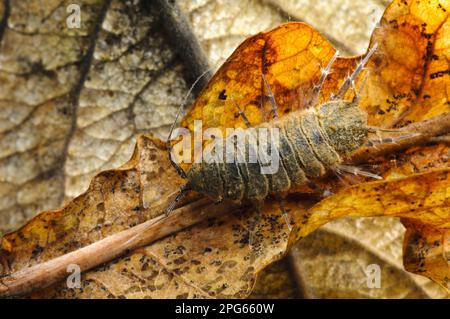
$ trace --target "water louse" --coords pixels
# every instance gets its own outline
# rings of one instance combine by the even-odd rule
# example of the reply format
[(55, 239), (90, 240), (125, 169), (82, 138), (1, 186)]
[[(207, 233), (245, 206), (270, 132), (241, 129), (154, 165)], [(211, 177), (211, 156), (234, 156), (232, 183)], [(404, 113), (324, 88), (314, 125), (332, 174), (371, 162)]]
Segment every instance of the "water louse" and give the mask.
[[(237, 201), (249, 200), (254, 201), (260, 201), (271, 195), (277, 195), (288, 191), (291, 187), (306, 184), (310, 178), (317, 178), (326, 174), (328, 170), (338, 169), (344, 158), (366, 143), (371, 129), (367, 124), (367, 117), (364, 111), (359, 108), (357, 98), (352, 101), (344, 101), (343, 97), (376, 49), (376, 44), (358, 65), (354, 72), (344, 83), (337, 94), (326, 103), (290, 113), (282, 117), (256, 126), (256, 128), (279, 128), (279, 143), (278, 152), (280, 161), (279, 168), (274, 174), (261, 174), (261, 160), (255, 163), (234, 161), (230, 163), (224, 162), (209, 163), (203, 162), (193, 164), (187, 173), (181, 172), (188, 181), (183, 191), (189, 189), (206, 195), (217, 201), (225, 199)], [(316, 103), (318, 94), (337, 56), (337, 52), (322, 73), (321, 79), (316, 87), (312, 103)], [(273, 113), (277, 115), (275, 99), (263, 75), (264, 81), (273, 105)], [(248, 158), (249, 143), (247, 139), (244, 149), (237, 148), (236, 152), (241, 152), (244, 158)], [(260, 142), (257, 136), (253, 141)], [(180, 168), (174, 164), (180, 173)]]

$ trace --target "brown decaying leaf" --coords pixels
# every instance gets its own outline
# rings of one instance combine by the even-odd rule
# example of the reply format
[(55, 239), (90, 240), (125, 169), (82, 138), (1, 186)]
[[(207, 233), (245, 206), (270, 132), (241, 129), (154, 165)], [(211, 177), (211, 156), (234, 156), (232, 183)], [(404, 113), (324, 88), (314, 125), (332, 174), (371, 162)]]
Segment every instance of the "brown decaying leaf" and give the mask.
[(120, 0), (106, 1), (102, 0), (81, 2), (82, 18), (81, 29), (66, 27), (66, 8), (72, 1), (9, 1), (10, 9), (0, 46), (0, 147), (0, 232), (10, 231), (40, 211), (52, 209), (61, 206), (64, 200), (71, 199), (86, 190), (91, 179), (100, 171), (120, 166), (131, 157), (138, 133), (144, 132), (162, 136), (173, 121), (175, 111), (182, 101), (186, 88), (182, 75), (182, 66), (167, 42), (160, 26), (159, 16), (147, 1), (124, 2)]
[[(394, 178), (379, 182), (358, 185), (344, 190), (316, 205), (306, 213), (298, 198), (291, 198), (287, 204), (296, 223), (291, 239), (275, 202), (268, 202), (260, 215), (244, 208), (205, 222), (160, 241), (88, 273), (83, 276), (83, 289), (75, 290), (54, 286), (36, 296), (120, 297), (165, 296), (169, 297), (244, 296), (250, 292), (257, 273), (268, 264), (280, 257), (297, 237), (303, 237), (325, 222), (358, 209), (361, 215), (393, 215), (426, 222), (427, 226), (442, 229), (448, 217), (448, 196), (449, 184), (448, 167), (437, 170), (427, 170), (419, 175), (410, 173), (401, 178)], [(91, 185), (90, 191), (80, 197), (61, 210), (40, 215), (17, 232), (4, 236), (2, 246), (8, 253), (7, 259), (13, 271), (57, 256), (139, 222), (158, 212), (152, 205), (170, 196), (177, 187), (173, 180), (181, 181), (178, 177), (158, 179), (148, 174), (168, 164), (162, 154), (167, 154), (156, 146), (159, 142), (143, 137), (133, 159), (120, 169), (106, 172), (107, 178), (100, 182), (102, 174)], [(423, 120), (449, 111), (447, 96), (442, 97), (440, 87), (449, 87), (446, 75), (428, 80), (432, 69), (436, 66), (423, 55), (425, 61), (415, 60), (421, 67), (406, 68), (409, 73), (418, 74), (415, 78), (419, 83), (403, 83), (404, 73), (393, 74), (388, 72), (393, 66), (389, 63), (379, 66), (370, 76), (362, 104), (366, 106), (372, 123), (389, 125), (409, 121)], [(402, 39), (403, 32), (417, 22), (408, 15), (408, 2), (395, 2), (386, 13), (381, 28), (375, 32), (374, 38), (386, 30)], [(371, 110), (374, 102), (369, 90), (373, 90), (386, 74), (395, 81), (382, 90), (385, 97), (400, 91), (401, 95), (390, 109), (388, 120), (379, 116), (384, 103)], [(341, 58), (323, 93), (330, 92), (339, 85), (354, 60)], [(383, 56), (388, 62), (403, 54), (392, 45), (396, 38), (387, 37), (381, 44)], [(399, 13), (409, 22), (397, 29), (393, 22)], [(251, 250), (248, 244), (249, 230), (254, 227), (256, 239)], [(436, 149), (423, 149), (424, 158), (432, 158)], [(432, 36), (434, 43), (442, 41), (441, 29), (435, 29), (437, 36)], [(448, 154), (448, 147), (441, 145), (439, 160)], [(418, 43), (430, 38), (428, 33), (419, 32)], [(148, 168), (141, 161), (153, 149)], [(99, 222), (96, 212), (103, 210), (107, 216)], [(437, 61), (444, 60), (438, 57), (446, 54), (445, 48), (437, 51)], [(418, 84), (421, 90), (416, 99), (412, 95)], [(330, 50), (328, 59), (334, 50), (323, 41), (318, 41)], [(173, 170), (163, 170), (163, 174), (175, 176)], [(315, 78), (316, 70), (309, 74), (311, 83)], [(146, 175), (149, 185), (141, 185)], [(336, 206), (338, 200), (345, 202), (344, 206)], [(281, 109), (286, 111), (286, 104), (280, 102)], [(378, 55), (371, 63), (377, 64)], [(423, 104), (430, 99), (434, 104)], [(310, 28), (307, 34), (315, 34)], [(384, 171), (396, 173), (395, 169)], [(418, 50), (427, 50), (419, 45)], [(160, 185), (167, 187), (159, 190)], [(413, 198), (418, 199), (411, 204)]]
[[(63, 196), (63, 178), (61, 174), (61, 154), (65, 154), (71, 123), (71, 116), (73, 109), (74, 92), (81, 75), (82, 58), (87, 55), (90, 42), (87, 35), (92, 33), (102, 8), (101, 2), (93, 1), (85, 6), (86, 23), (82, 28), (69, 30), (63, 26), (64, 20), (50, 16), (53, 8), (56, 15), (64, 11), (65, 7), (55, 8), (52, 2), (48, 7), (36, 6), (31, 2), (21, 2), (10, 3), (10, 12), (6, 17), (9, 21), (2, 30), (0, 62), (0, 106), (2, 110), (2, 117), (0, 121), (1, 150), (0, 157), (1, 195), (0, 216), (1, 232), (33, 215), (35, 211), (49, 209), (59, 205)], [(40, 193), (31, 191), (36, 188), (47, 190)], [(8, 13), (5, 6), (5, 15)]]
[[(219, 67), (240, 43), (247, 37), (260, 31), (275, 27), (281, 21), (305, 21), (326, 36), (343, 55), (361, 54), (365, 52), (369, 38), (390, 0), (369, 0), (362, 2), (343, 0), (321, 2), (308, 0), (268, 0), (263, 3), (251, 0), (243, 2), (238, 0), (203, 0), (199, 2), (182, 1), (178, 2), (188, 15), (194, 31), (208, 55), (212, 65)], [(401, 256), (404, 228), (398, 218), (376, 218), (342, 218), (322, 227), (328, 231), (332, 229), (337, 241), (342, 235), (346, 238), (351, 235), (355, 248), (348, 247), (353, 251), (352, 258), (355, 262), (362, 256), (368, 255), (359, 247), (363, 247), (383, 260), (381, 268), (393, 266), (398, 269), (403, 269)], [(433, 282), (423, 277), (404, 271), (396, 272), (397, 280), (410, 282), (409, 277), (413, 278), (416, 285), (425, 291), (428, 297), (439, 298), (447, 296), (446, 292)], [(339, 290), (346, 282), (361, 274), (341, 273), (340, 281), (314, 281), (312, 277), (304, 277), (302, 289), (306, 291), (311, 287), (323, 287), (323, 291)], [(307, 254), (295, 262), (299, 265), (304, 264), (321, 263), (320, 259)], [(334, 263), (328, 263), (330, 272), (340, 268), (341, 259), (337, 259)], [(416, 286), (405, 286), (403, 296), (409, 295), (407, 291), (417, 290)], [(295, 248), (307, 249), (304, 241), (300, 241)], [(363, 286), (361, 292), (361, 297), (368, 296)], [(268, 286), (262, 278), (258, 286)], [(388, 159), (395, 160), (391, 153)], [(327, 244), (321, 240), (321, 245)], [(307, 242), (317, 247), (313, 242)], [(334, 241), (330, 238), (330, 245)], [(293, 259), (289, 255), (285, 258)]]
[[(233, 294), (239, 296), (245, 295), (251, 286), (254, 273), (260, 271), (262, 266), (272, 261), (285, 251), (289, 242), (285, 222), (277, 208), (277, 204), (272, 202), (267, 205), (261, 215), (249, 210), (235, 210), (231, 219), (228, 214), (204, 222), (197, 226), (156, 243), (140, 251), (142, 264), (150, 261), (143, 256), (149, 256), (174, 274), (190, 278), (195, 282), (197, 286), (178, 289), (183, 284), (177, 283), (177, 289), (163, 285), (151, 292), (155, 283), (151, 281), (138, 282), (119, 280), (120, 274), (117, 283), (106, 280), (107, 276), (113, 276), (117, 271), (121, 274), (131, 271), (139, 278), (147, 278), (141, 271), (150, 271), (147, 265), (140, 268), (133, 264), (137, 259), (130, 263), (128, 259), (114, 262), (115, 267), (102, 267), (84, 276), (83, 288), (78, 297), (101, 296), (95, 293), (98, 281), (114, 296), (126, 286), (128, 293), (124, 296), (131, 297), (160, 296), (160, 289), (172, 289), (181, 296), (202, 297), (218, 294), (222, 296), (220, 289), (229, 286), (228, 292), (234, 288), (241, 288)], [(141, 137), (138, 149), (130, 163), (120, 170), (103, 173), (93, 182), (89, 191), (78, 198), (73, 206), (61, 211), (72, 211), (71, 219), (53, 217), (50, 230), (40, 227), (41, 220), (49, 220), (43, 213), (24, 229), (4, 237), (3, 247), (14, 254), (15, 260), (7, 262), (13, 267), (13, 271), (20, 269), (23, 263), (30, 265), (48, 260), (69, 250), (74, 250), (70, 246), (75, 239), (78, 247), (84, 246), (102, 237), (131, 226), (127, 223), (113, 223), (113, 229), (99, 227), (85, 218), (84, 208), (103, 206), (112, 211), (120, 211), (131, 214), (131, 223), (136, 214), (136, 209), (128, 205), (128, 197), (137, 198), (155, 190), (155, 185), (149, 184), (141, 190), (133, 180), (137, 175), (134, 171), (139, 170), (143, 176), (150, 176), (150, 180), (159, 181), (151, 171), (169, 165), (165, 150), (157, 148), (149, 138)], [(314, 208), (310, 210), (312, 217), (297, 205), (297, 200), (290, 200), (287, 205), (300, 228), (299, 236), (305, 236), (321, 224), (335, 217), (316, 214)], [(65, 288), (64, 282), (58, 292), (54, 287), (35, 296), (56, 296), (73, 297), (76, 290)], [(248, 231), (257, 220), (252, 248), (248, 244)], [(148, 210), (154, 212), (166, 206), (156, 201), (148, 204)], [(68, 242), (63, 237), (58, 240), (53, 240), (51, 234), (61, 232), (61, 228), (65, 228)], [(240, 279), (241, 286), (237, 286), (235, 279), (236, 273), (247, 274)], [(128, 177), (118, 183), (113, 175), (124, 176), (124, 171)], [(158, 187), (177, 188), (172, 183)], [(113, 181), (105, 184), (105, 175)], [(209, 282), (212, 275), (215, 279), (214, 285)], [(78, 234), (93, 234), (84, 238)], [(114, 193), (110, 192), (110, 188), (117, 188)], [(405, 185), (411, 185), (406, 178)], [(84, 224), (89, 228), (79, 228)], [(376, 184), (385, 185), (384, 181)], [(234, 253), (231, 259), (230, 250)], [(170, 177), (162, 179), (169, 181)], [(341, 195), (347, 198), (347, 193)], [(218, 208), (210, 207), (214, 211)], [(103, 194), (104, 189), (108, 190)]]
[[(382, 258), (366, 246), (345, 235), (337, 236), (334, 232), (321, 228), (304, 239), (291, 249), (290, 256), (295, 270), (307, 284), (304, 289), (305, 296), (309, 298), (429, 298), (427, 292), (410, 276), (403, 271), (402, 267), (398, 267)], [(375, 289), (369, 285), (371, 277), (366, 274), (369, 265), (380, 265), (380, 288)], [(376, 225), (370, 224), (371, 228)], [(342, 277), (347, 279), (343, 282)], [(377, 221), (383, 217), (378, 217)]]
[[(238, 209), (231, 213), (233, 218), (228, 214), (204, 222), (193, 228), (162, 240), (131, 255), (131, 261), (127, 258), (115, 262), (83, 276), (83, 289), (79, 291), (68, 289), (62, 284), (62, 289), (50, 288), (47, 296), (71, 297), (77, 294), (81, 297), (103, 296), (104, 289), (110, 292), (110, 296), (145, 297), (168, 297), (245, 296), (251, 289), (257, 272), (280, 256), (287, 248), (289, 238), (286, 224), (280, 212), (267, 207), (261, 216), (252, 211), (244, 212)], [(102, 173), (93, 181), (89, 190), (60, 211), (41, 214), (17, 232), (4, 236), (2, 246), (10, 254), (7, 258), (12, 271), (20, 270), (24, 264), (32, 265), (87, 245), (106, 236), (134, 225), (150, 214), (159, 214), (165, 206), (160, 200), (169, 199), (178, 188), (176, 180), (180, 181), (174, 170), (170, 169), (166, 150), (157, 147), (158, 143), (144, 136), (139, 141), (135, 154), (129, 163), (120, 169)], [(257, 221), (252, 249), (248, 245), (249, 231)], [(100, 216), (95, 213), (99, 208), (105, 212)], [(208, 209), (217, 210), (213, 205)]]

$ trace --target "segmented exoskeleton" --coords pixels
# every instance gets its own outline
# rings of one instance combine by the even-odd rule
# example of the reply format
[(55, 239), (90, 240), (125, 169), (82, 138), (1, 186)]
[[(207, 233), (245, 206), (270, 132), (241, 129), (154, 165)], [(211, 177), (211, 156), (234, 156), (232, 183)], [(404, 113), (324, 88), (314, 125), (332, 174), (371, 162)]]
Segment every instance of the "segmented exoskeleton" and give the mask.
[[(270, 175), (262, 173), (262, 162), (259, 156), (255, 162), (239, 161), (230, 161), (203, 162), (193, 164), (186, 174), (171, 158), (172, 163), (182, 177), (186, 178), (187, 182), (178, 195), (165, 212), (170, 212), (184, 195), (187, 190), (192, 190), (208, 196), (217, 201), (227, 199), (240, 202), (247, 200), (259, 202), (272, 194), (278, 197), (294, 186), (299, 186), (309, 183), (310, 178), (317, 178), (326, 174), (330, 169), (339, 173), (343, 171), (377, 178), (381, 177), (351, 166), (343, 165), (343, 159), (368, 142), (368, 134), (384, 130), (368, 126), (366, 113), (358, 107), (359, 93), (355, 91), (355, 98), (351, 101), (343, 100), (346, 93), (352, 85), (376, 50), (378, 44), (375, 44), (357, 66), (353, 73), (346, 79), (336, 95), (331, 97), (329, 102), (317, 105), (318, 97), (325, 81), (338, 54), (336, 53), (322, 72), (319, 82), (314, 88), (309, 109), (294, 111), (279, 119), (275, 99), (264, 75), (262, 76), (275, 119), (269, 122), (263, 123), (253, 128), (279, 129), (279, 143), (277, 149), (279, 157), (279, 169)], [(235, 152), (248, 159), (249, 148), (262, 142), (257, 136), (253, 139), (246, 139), (243, 149), (235, 145)], [(252, 126), (237, 103), (236, 106), (248, 127)], [(287, 214), (281, 200), (280, 207), (286, 219)]]
[[(330, 170), (336, 170), (342, 162), (344, 158), (366, 143), (370, 129), (367, 125), (367, 116), (358, 106), (357, 97), (352, 101), (343, 101), (343, 97), (376, 49), (375, 45), (359, 64), (354, 72), (344, 83), (336, 95), (329, 102), (303, 110), (296, 111), (257, 126), (255, 128), (279, 129), (279, 143), (278, 147), (279, 161), (279, 168), (274, 174), (263, 174), (261, 169), (262, 165), (260, 158), (255, 163), (234, 161), (230, 163), (224, 161), (208, 163), (204, 162), (193, 164), (185, 176), (188, 181), (185, 188), (207, 195), (216, 200), (228, 199), (236, 201), (248, 200), (259, 201), (270, 195), (276, 195), (286, 192), (292, 187), (306, 184), (310, 178), (317, 178), (323, 176)], [(311, 104), (316, 104), (320, 90), (333, 63), (337, 57), (337, 53), (322, 72), (321, 79), (315, 89)], [(236, 148), (237, 153), (241, 152), (244, 158), (248, 158), (250, 140), (247, 139), (244, 149)], [(264, 76), (263, 79), (272, 102), (273, 113), (277, 114), (275, 100)], [(253, 142), (260, 143), (257, 135)], [(245, 123), (249, 123), (244, 114)]]
[[(272, 174), (265, 174), (261, 173), (262, 160), (258, 159), (257, 163), (250, 163), (246, 161), (227, 163), (195, 163), (187, 173), (188, 187), (193, 190), (208, 195), (216, 200), (229, 199), (237, 201), (246, 200), (262, 200), (269, 195), (275, 195), (286, 192), (293, 186), (298, 186), (306, 184), (309, 178), (317, 178), (325, 175), (328, 170), (333, 169), (342, 162), (343, 158), (362, 146), (367, 141), (368, 133), (366, 115), (358, 107), (357, 103), (340, 101), (334, 101), (323, 104), (319, 107), (291, 113), (281, 118), (260, 125), (255, 128), (279, 128), (279, 144), (278, 148), (279, 162), (277, 171)], [(239, 149), (235, 151), (244, 153), (246, 159), (248, 151), (252, 145), (246, 145), (245, 149)], [(256, 137), (257, 143), (261, 142)]]

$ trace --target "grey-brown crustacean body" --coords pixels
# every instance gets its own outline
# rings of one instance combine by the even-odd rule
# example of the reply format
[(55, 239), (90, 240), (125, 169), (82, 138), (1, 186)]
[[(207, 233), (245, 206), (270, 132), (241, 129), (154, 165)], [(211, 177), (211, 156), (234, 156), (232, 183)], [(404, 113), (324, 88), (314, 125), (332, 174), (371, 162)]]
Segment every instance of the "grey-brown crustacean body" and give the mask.
[[(258, 160), (254, 163), (245, 162), (195, 163), (187, 173), (188, 185), (189, 189), (205, 194), (216, 200), (228, 199), (236, 201), (249, 200), (262, 200), (270, 195), (275, 195), (288, 191), (291, 187), (302, 185), (308, 182), (308, 178), (315, 178), (323, 176), (326, 172), (342, 162), (345, 157), (365, 144), (368, 138), (367, 116), (358, 106), (356, 102), (339, 100), (325, 103), (317, 107), (293, 112), (278, 119), (259, 125), (254, 128), (279, 128), (279, 138), (278, 150), (279, 160), (279, 168), (274, 174), (262, 174), (261, 169), (262, 162)], [(247, 139), (244, 149), (236, 149), (247, 156), (250, 145)]]
[[(345, 94), (355, 81), (379, 46), (375, 43), (364, 58), (360, 61), (353, 72), (343, 83), (336, 95), (323, 104), (316, 104), (322, 87), (338, 55), (337, 51), (323, 71), (318, 83), (314, 88), (312, 98), (309, 102), (313, 107), (296, 111), (270, 121), (251, 128), (247, 118), (243, 115), (248, 127), (245, 134), (256, 138), (245, 138), (245, 143), (234, 143), (234, 153), (240, 155), (244, 160), (227, 160), (205, 161), (193, 164), (186, 174), (176, 163), (172, 162), (177, 169), (188, 181), (181, 191), (176, 202), (184, 191), (193, 190), (206, 195), (218, 201), (227, 199), (240, 202), (244, 200), (260, 201), (271, 195), (277, 196), (286, 192), (293, 187), (307, 184), (311, 178), (317, 178), (323, 176), (330, 170), (347, 171), (377, 178), (378, 176), (341, 164), (346, 157), (365, 144), (368, 140), (369, 133), (375, 131), (367, 124), (367, 114), (358, 106), (359, 92), (351, 102), (344, 99)], [(252, 133), (251, 129), (264, 129), (269, 131), (274, 130), (278, 132), (278, 138), (276, 150), (279, 168), (268, 174), (261, 168), (268, 162), (258, 155), (255, 161), (247, 161), (251, 149), (257, 148), (268, 141), (260, 139), (260, 135)], [(264, 74), (262, 78), (268, 93), (267, 97), (271, 100), (274, 114), (277, 118), (277, 106), (272, 92)]]

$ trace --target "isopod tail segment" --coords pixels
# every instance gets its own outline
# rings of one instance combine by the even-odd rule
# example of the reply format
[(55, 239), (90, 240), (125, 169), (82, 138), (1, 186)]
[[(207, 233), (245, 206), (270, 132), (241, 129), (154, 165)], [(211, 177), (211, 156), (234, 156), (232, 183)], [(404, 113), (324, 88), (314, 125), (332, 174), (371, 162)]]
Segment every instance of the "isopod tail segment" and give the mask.
[[(356, 92), (352, 102), (358, 104), (360, 100), (362, 91), (366, 84), (369, 74), (369, 73), (366, 74), (358, 91), (356, 90), (354, 82), (355, 80), (364, 69), (368, 61), (373, 55), (378, 47), (376, 42), (364, 58), (360, 61), (352, 74), (346, 79), (336, 95), (331, 97), (331, 101), (342, 100), (350, 87)], [(394, 143), (421, 135), (420, 133), (414, 132), (406, 132), (396, 129), (381, 128), (367, 125), (366, 128), (368, 133), (375, 133), (378, 137), (378, 139), (369, 139), (366, 145), (376, 147), (377, 144), (390, 143)], [(381, 176), (363, 170), (357, 167), (343, 164), (339, 164), (335, 166), (335, 172), (339, 174), (348, 173), (359, 175), (376, 179), (382, 179)], [(396, 137), (381, 137), (380, 132), (387, 132), (404, 133), (403, 135)]]
[[(347, 91), (351, 88), (353, 88), (355, 95), (352, 101), (353, 104), (358, 104), (360, 100), (362, 91), (366, 84), (369, 74), (369, 73), (366, 74), (358, 91), (355, 87), (355, 81), (360, 74), (364, 69), (369, 60), (374, 54), (378, 48), (378, 44), (376, 42), (369, 50), (365, 57), (359, 62), (352, 74), (348, 76), (338, 91), (338, 93), (330, 98), (331, 101), (343, 100)], [(350, 173), (355, 175), (359, 175), (369, 177), (375, 179), (382, 179), (382, 177), (376, 174), (371, 173), (354, 166), (342, 164), (337, 164), (334, 168), (334, 170), (337, 174)], [(329, 72), (331, 67), (330, 63), (325, 70)], [(331, 63), (333, 63), (336, 59), (336, 55), (332, 58)], [(325, 74), (323, 81), (321, 78), (321, 83), (325, 82), (326, 76)], [(371, 131), (368, 126), (367, 128), (368, 132), (372, 132)]]
[[(397, 129), (382, 128), (371, 126), (367, 126), (368, 132), (376, 134), (378, 138), (376, 139), (368, 139), (367, 146), (376, 148), (377, 145), (384, 144), (394, 144), (398, 142), (416, 137), (423, 135), (418, 132), (408, 132), (403, 130)], [(384, 137), (380, 134), (383, 132), (394, 133), (399, 133), (403, 135), (393, 137), (393, 136)]]

